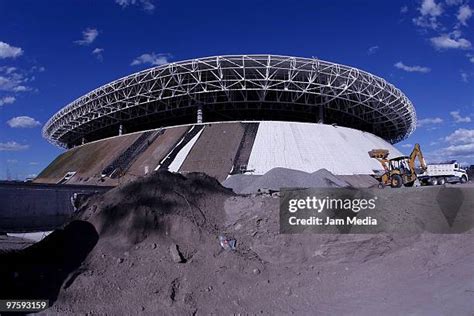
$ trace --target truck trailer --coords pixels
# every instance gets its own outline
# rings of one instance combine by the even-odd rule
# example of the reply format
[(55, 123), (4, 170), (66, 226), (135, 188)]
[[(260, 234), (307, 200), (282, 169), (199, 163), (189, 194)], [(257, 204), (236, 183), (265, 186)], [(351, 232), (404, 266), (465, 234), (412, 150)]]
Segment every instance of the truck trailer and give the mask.
[(466, 170), (461, 168), (458, 162), (454, 161), (447, 162), (434, 164), (427, 164), (427, 168), (422, 174), (418, 176), (419, 181), (424, 184), (431, 185), (441, 185), (447, 183), (466, 183), (469, 179)]

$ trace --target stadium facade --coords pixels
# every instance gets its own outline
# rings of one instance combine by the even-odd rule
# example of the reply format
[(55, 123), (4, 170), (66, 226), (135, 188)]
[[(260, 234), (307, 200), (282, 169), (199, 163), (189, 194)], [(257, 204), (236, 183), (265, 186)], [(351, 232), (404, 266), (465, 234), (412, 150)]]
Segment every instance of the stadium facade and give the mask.
[[(314, 171), (322, 167), (339, 174), (371, 173), (377, 167), (366, 152), (374, 147), (389, 149), (393, 156), (402, 154), (391, 145), (409, 136), (416, 128), (416, 115), (412, 103), (399, 89), (381, 78), (355, 68), (315, 59), (270, 55), (233, 55), (202, 58), (172, 63), (144, 70), (117, 80), (98, 88), (74, 101), (55, 114), (43, 127), (43, 136), (52, 143), (76, 151), (98, 142), (106, 143), (121, 137), (139, 135), (137, 141), (143, 142), (146, 135), (157, 134), (145, 141), (148, 147), (173, 130), (182, 130), (186, 125), (186, 132), (164, 147), (157, 146), (156, 151), (164, 151), (145, 166), (147, 170), (165, 168), (180, 172), (188, 157), (194, 151), (206, 154), (194, 146), (207, 147), (202, 142), (219, 144), (223, 133), (240, 136), (231, 141), (233, 147), (223, 150), (221, 159), (229, 160), (228, 170), (222, 171), (218, 178), (223, 178), (235, 172), (259, 174), (274, 167), (286, 167), (307, 171)], [(128, 150), (128, 166), (147, 151), (142, 143), (131, 146), (141, 149), (141, 154), (130, 153), (130, 149), (111, 149), (117, 159)], [(202, 171), (202, 166), (219, 157), (202, 157), (200, 162), (184, 171)], [(221, 126), (216, 133), (205, 133), (211, 126)], [(121, 166), (119, 172), (126, 174), (125, 166)], [(240, 155), (245, 151), (245, 160)]]

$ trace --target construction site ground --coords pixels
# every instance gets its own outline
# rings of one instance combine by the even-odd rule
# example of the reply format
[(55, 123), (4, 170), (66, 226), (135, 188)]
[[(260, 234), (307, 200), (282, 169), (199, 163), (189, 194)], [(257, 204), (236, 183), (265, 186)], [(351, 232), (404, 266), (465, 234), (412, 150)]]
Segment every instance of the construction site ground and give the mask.
[[(414, 224), (421, 230), (410, 234), (305, 234), (285, 235), (279, 233), (279, 198), (271, 195), (239, 195), (223, 187), (214, 179), (202, 174), (191, 173), (185, 176), (164, 172), (159, 172), (91, 198), (82, 206), (72, 222), (30, 247), (18, 252), (3, 252), (0, 262), (0, 298), (9, 293), (49, 298), (53, 306), (42, 314), (49, 315), (165, 315), (252, 314), (281, 315), (285, 314), (352, 315), (472, 315), (474, 311), (474, 236), (471, 229), (461, 234), (434, 234), (423, 231), (422, 227), (432, 220), (429, 216)], [(381, 196), (393, 199), (392, 208), (383, 211), (406, 220), (411, 220), (422, 207), (425, 214), (436, 205), (431, 200), (433, 190), (440, 190), (440, 186), (381, 190)], [(224, 250), (219, 243), (219, 235), (236, 240), (236, 249)]]

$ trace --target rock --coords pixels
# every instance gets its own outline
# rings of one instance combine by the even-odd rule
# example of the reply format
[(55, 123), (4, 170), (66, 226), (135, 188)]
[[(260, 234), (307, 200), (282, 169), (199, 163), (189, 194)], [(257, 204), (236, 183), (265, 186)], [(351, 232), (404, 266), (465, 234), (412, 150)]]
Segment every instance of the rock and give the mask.
[(256, 268), (254, 269), (253, 270), (253, 274), (257, 275), (260, 274), (260, 270)]
[(157, 248), (157, 244), (155, 243), (153, 243), (151, 247), (152, 249), (156, 249)]
[(123, 263), (124, 259), (122, 258), (118, 258), (117, 261), (118, 265), (119, 264)]
[(173, 262), (177, 263), (181, 263), (184, 262), (183, 258), (180, 252), (179, 251), (178, 246), (175, 244), (171, 244), (170, 247), (170, 252)]

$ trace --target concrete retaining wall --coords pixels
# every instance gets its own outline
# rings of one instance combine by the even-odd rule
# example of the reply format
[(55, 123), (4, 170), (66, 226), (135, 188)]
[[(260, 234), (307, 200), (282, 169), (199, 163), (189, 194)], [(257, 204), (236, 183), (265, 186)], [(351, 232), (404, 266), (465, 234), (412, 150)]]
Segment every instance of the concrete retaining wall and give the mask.
[(95, 192), (104, 192), (110, 189), (110, 187), (103, 187), (76, 185), (56, 185), (25, 183), (6, 183), (4, 182), (0, 184), (0, 232), (15, 233), (52, 230), (62, 225), (70, 216), (74, 211), (71, 199), (74, 193), (91, 194)]

